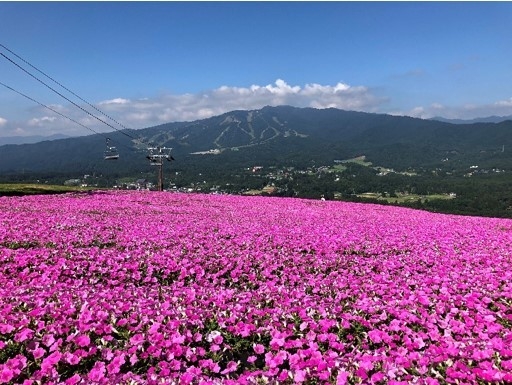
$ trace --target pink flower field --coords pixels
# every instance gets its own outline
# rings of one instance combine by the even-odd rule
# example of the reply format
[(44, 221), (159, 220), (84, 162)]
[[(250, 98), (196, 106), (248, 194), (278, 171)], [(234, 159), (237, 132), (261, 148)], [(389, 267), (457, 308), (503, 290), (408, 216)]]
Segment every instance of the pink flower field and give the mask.
[(47, 384), (346, 384), (512, 384), (512, 224), (511, 220), (443, 215), (394, 207), (296, 199), (140, 192), (97, 192), (42, 196), (0, 198), (0, 383)]

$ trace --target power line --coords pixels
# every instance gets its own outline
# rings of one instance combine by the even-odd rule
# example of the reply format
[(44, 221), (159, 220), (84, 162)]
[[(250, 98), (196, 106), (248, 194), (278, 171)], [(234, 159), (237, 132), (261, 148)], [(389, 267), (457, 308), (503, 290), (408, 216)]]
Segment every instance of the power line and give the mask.
[[(29, 62), (14, 52), (4, 45), (0, 43), (0, 46), (23, 62), (43, 75), (80, 100), (118, 125), (123, 128), (127, 130), (136, 131), (127, 127), (92, 104), (78, 95), (74, 92), (56, 80), (52, 77)], [(64, 98), (72, 103), (79, 108), (83, 109), (72, 102), (68, 99), (64, 97)], [(133, 138), (131, 139), (143, 141), (139, 138)], [(12, 60), (8, 59), (8, 60), (17, 65)], [(101, 120), (94, 116), (97, 119), (105, 123)], [(7, 57), (3, 53), (2, 56)], [(90, 115), (92, 114), (85, 111)], [(109, 127), (115, 128), (109, 125)], [(60, 93), (58, 94), (63, 97)], [(24, 71), (28, 73), (25, 69)], [(57, 91), (51, 89), (55, 92)], [(20, 66), (17, 67), (21, 68)]]
[[(70, 121), (98, 135), (100, 135), (106, 138), (108, 144), (108, 140), (110, 140), (110, 137), (103, 133), (98, 132), (91, 128), (64, 114), (45, 104), (40, 102), (37, 100), (27, 95), (0, 81), (0, 85), (1, 85), (10, 90), (41, 106)], [(121, 143), (118, 143), (123, 147), (129, 150), (132, 150), (128, 147)]]
[(51, 111), (81, 126), (95, 133), (106, 137), (106, 135), (102, 133), (100, 133), (85, 125), (68, 116), (65, 115), (49, 106), (42, 103), (27, 95), (0, 81), (0, 85), (1, 85), (10, 90), (16, 93), (41, 106), (46, 108)]
[[(3, 53), (0, 51), (0, 55), (27, 74), (54, 92), (85, 113), (111, 128), (132, 139), (140, 142), (146, 145), (150, 153), (149, 159), (152, 160), (153, 150), (158, 148), (152, 148), (149, 143), (145, 143), (143, 139), (134, 137), (126, 132), (118, 129), (107, 122), (88, 111), (49, 85)], [(32, 68), (34, 69), (73, 95), (77, 98), (126, 130), (132, 130), (122, 124), (79, 96), (75, 93), (24, 59), (0, 43), (0, 47), (4, 49)], [(9, 89), (44, 107), (65, 118), (97, 134), (99, 133), (88, 127), (44, 104), (39, 102), (25, 94), (24, 94), (5, 84), (0, 82), (0, 84)], [(163, 177), (161, 167), (161, 161), (164, 155), (158, 156), (160, 163), (160, 178), (159, 187), (161, 192), (163, 189)], [(169, 154), (164, 157), (169, 161), (175, 159)], [(158, 147), (161, 153), (162, 149), (171, 150), (170, 148), (162, 148)], [(108, 145), (109, 138), (107, 138), (107, 147)]]
[(118, 129), (102, 119), (91, 113), (71, 100), (55, 89), (28, 71), (3, 53), (0, 52), (0, 55), (5, 58), (17, 67), (51, 90), (84, 112), (90, 116), (94, 118), (115, 130), (132, 139), (138, 140), (127, 133)]

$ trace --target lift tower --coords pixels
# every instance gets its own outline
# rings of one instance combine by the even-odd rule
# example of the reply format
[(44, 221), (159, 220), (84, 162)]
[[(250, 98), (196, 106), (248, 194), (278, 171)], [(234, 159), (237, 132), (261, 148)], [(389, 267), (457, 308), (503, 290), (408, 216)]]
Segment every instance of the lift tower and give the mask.
[(158, 178), (157, 191), (163, 191), (163, 160), (171, 161), (175, 159), (170, 155), (172, 148), (162, 147), (151, 147), (147, 149), (149, 150), (149, 155), (145, 157), (150, 160), (150, 165), (157, 166), (158, 168)]

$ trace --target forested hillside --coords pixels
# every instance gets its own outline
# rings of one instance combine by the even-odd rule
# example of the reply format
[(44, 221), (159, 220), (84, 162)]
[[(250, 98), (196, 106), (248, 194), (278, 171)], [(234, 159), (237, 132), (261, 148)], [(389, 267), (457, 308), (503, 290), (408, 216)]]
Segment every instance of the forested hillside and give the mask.
[[(116, 131), (107, 135), (120, 153), (119, 161), (104, 161), (105, 135), (95, 135), (29, 144), (0, 146), (0, 181), (33, 181), (63, 183), (66, 179), (92, 175), (99, 186), (111, 187), (123, 181), (144, 178), (154, 182), (156, 178), (155, 168), (147, 161), (148, 147), (170, 147), (175, 161), (165, 165), (166, 187), (191, 189), (196, 191), (240, 193), (252, 189), (260, 190), (269, 185), (275, 187), (266, 191), (278, 195), (318, 198), (322, 196), (359, 200), (362, 193), (379, 193), (378, 198), (391, 198), (403, 194), (419, 198), (396, 203), (419, 206), (442, 211), (510, 217), (512, 158), (512, 120), (496, 123), (454, 124), (439, 121), (330, 109), (299, 108), (283, 106), (250, 111), (234, 111), (200, 121), (171, 123), (135, 131)], [(362, 157), (366, 164), (335, 167), (337, 162)], [(429, 195), (454, 193), (458, 199), (433, 201)], [(263, 172), (251, 173), (254, 166), (263, 167)], [(386, 199), (383, 203), (395, 203), (392, 199)]]

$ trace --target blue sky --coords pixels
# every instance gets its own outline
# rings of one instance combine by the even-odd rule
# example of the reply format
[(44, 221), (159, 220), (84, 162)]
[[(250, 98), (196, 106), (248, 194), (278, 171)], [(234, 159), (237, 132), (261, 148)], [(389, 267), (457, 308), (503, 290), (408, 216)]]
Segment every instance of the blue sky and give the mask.
[[(512, 2), (85, 2), (0, 2), (0, 43), (127, 127), (137, 129), (168, 122), (200, 119), (236, 109), (254, 109), (269, 105), (289, 104), (301, 107), (336, 108), (429, 118), (435, 116), (466, 119), (494, 115), (512, 115)], [(50, 134), (86, 135), (92, 132), (0, 85), (0, 136)], [(98, 132), (108, 132), (112, 129), (95, 120), (0, 56), (0, 81)], [(0, 51), (79, 104), (85, 105), (1, 47)]]

